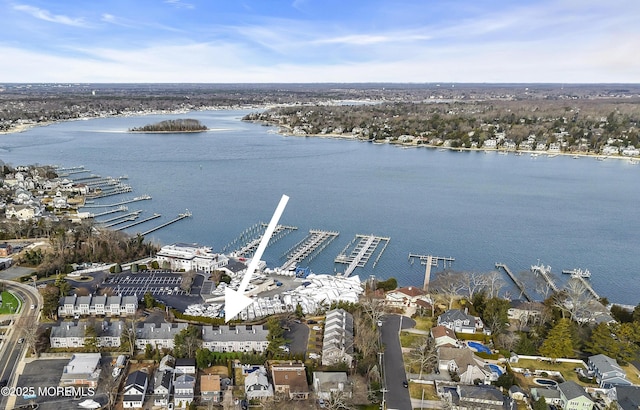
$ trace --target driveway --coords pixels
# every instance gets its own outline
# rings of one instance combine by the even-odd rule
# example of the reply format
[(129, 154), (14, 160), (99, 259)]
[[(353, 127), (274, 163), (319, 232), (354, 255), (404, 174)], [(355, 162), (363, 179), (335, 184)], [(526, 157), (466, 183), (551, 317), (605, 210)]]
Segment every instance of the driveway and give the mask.
[(384, 386), (386, 389), (385, 398), (387, 409), (394, 409), (398, 410), (411, 409), (412, 405), (408, 389), (403, 386), (402, 382), (407, 380), (404, 365), (399, 337), (400, 328), (404, 329), (414, 327), (416, 322), (409, 318), (396, 315), (389, 315), (384, 318), (381, 330), (381, 340), (384, 347), (383, 364)]

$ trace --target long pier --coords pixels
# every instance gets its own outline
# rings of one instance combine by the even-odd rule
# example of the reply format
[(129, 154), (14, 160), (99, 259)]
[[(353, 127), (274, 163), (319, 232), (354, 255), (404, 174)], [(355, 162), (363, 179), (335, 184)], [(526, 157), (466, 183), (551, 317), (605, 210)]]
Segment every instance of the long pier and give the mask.
[(146, 200), (150, 200), (153, 198), (149, 195), (143, 195), (130, 199), (121, 201), (121, 202), (110, 204), (96, 204), (84, 205), (83, 208), (103, 208), (114, 207), (123, 205), (135, 202)]
[[(249, 257), (254, 254), (262, 238), (262, 234), (258, 235), (260, 236), (255, 237), (242, 247), (234, 252), (236, 255), (240, 256)], [(297, 229), (297, 227), (284, 225), (277, 225), (268, 243), (269, 246), (274, 243), (292, 231)], [(266, 230), (267, 224), (260, 224), (256, 232), (258, 232)]]
[(530, 302), (534, 300), (527, 294), (524, 286), (515, 276), (507, 266), (506, 264), (500, 263), (496, 263), (495, 265), (496, 269), (500, 269), (501, 268), (504, 270), (514, 283), (519, 289), (521, 293), (521, 294), (526, 300)]
[(550, 288), (555, 292), (559, 292), (559, 289), (553, 280), (550, 276), (551, 266), (544, 266), (544, 264), (537, 265), (531, 265), (531, 271), (536, 274), (542, 276), (544, 280), (548, 283)]
[(119, 227), (115, 229), (117, 230), (124, 230), (138, 225), (149, 221), (160, 217), (161, 215), (162, 214), (155, 213), (151, 216), (146, 218), (139, 221), (134, 222), (125, 226)]
[(162, 228), (179, 221), (185, 218), (191, 217), (193, 215), (188, 210), (184, 213), (179, 214), (177, 218), (174, 219), (160, 225), (154, 228), (148, 230), (140, 234), (143, 236), (156, 231)]
[[(360, 267), (364, 267), (377, 248), (380, 242), (386, 241), (386, 242), (390, 241), (390, 237), (383, 237), (372, 235), (362, 235), (358, 234), (355, 238), (359, 239), (358, 242), (352, 250), (348, 257), (346, 253), (351, 244), (347, 245), (343, 250), (336, 258), (334, 262), (348, 264), (342, 276), (347, 277), (351, 275), (356, 268)], [(386, 243), (384, 249), (386, 249)], [(379, 255), (376, 261), (379, 259)]]
[(580, 281), (584, 286), (587, 291), (597, 300), (601, 299), (600, 298), (600, 297), (585, 279), (585, 278), (578, 276), (572, 276), (572, 279), (576, 279)]
[(135, 210), (137, 211), (133, 211), (126, 214), (120, 215), (107, 219), (99, 221), (96, 221), (96, 223), (101, 225), (105, 227), (112, 226), (107, 224), (120, 220), (123, 220), (130, 217), (135, 216), (137, 217), (141, 212), (142, 214), (142, 210)]
[[(125, 206), (121, 206), (115, 209), (102, 212), (89, 215), (93, 218), (98, 217), (110, 214), (120, 212), (124, 212), (128, 210), (129, 209)], [(108, 222), (111, 220), (106, 220), (104, 221), (100, 221), (103, 222)]]
[(443, 261), (443, 265), (445, 269), (448, 261), (451, 268), (451, 264), (456, 260), (452, 257), (441, 257), (429, 255), (424, 255), (409, 253), (409, 259), (413, 264), (413, 258), (418, 258), (422, 264), (426, 266), (425, 270), (425, 274), (423, 286), (423, 291), (428, 292), (430, 282), (431, 270), (432, 267), (436, 267), (439, 265), (439, 261)]
[[(127, 222), (134, 221), (138, 218), (138, 214), (132, 214), (134, 215), (130, 215), (123, 217), (123, 218), (107, 224), (102, 225), (102, 227), (106, 228), (110, 228), (124, 223)], [(119, 229), (114, 229), (117, 230)]]
[(282, 272), (288, 270), (296, 265), (305, 259), (310, 260), (312, 259), (339, 235), (339, 232), (332, 231), (310, 230), (308, 235), (301, 241), (290, 249), (286, 254), (288, 258), (286, 262), (279, 268)]

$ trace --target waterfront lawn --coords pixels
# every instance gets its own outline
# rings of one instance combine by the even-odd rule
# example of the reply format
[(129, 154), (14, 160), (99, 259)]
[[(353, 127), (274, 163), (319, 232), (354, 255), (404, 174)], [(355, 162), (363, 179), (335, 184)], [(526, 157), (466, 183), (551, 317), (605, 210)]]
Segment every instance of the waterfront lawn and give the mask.
[(0, 314), (8, 314), (17, 313), (20, 304), (17, 298), (11, 293), (7, 291), (3, 291), (1, 295), (2, 297), (2, 303), (0, 306)]

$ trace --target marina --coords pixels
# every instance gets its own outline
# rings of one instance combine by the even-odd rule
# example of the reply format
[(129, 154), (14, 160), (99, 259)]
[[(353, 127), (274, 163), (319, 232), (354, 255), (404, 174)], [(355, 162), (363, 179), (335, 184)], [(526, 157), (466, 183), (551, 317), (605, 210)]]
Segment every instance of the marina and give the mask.
[[(255, 235), (242, 247), (232, 252), (234, 255), (244, 257), (251, 257), (255, 252), (262, 238), (263, 233), (266, 230), (267, 224), (261, 223), (253, 226), (255, 227), (251, 231)], [(268, 243), (270, 245), (276, 242), (283, 237), (295, 230), (297, 230), (298, 227), (282, 225), (277, 225)]]
[(279, 271), (287, 271), (295, 267), (304, 260), (310, 261), (335, 239), (339, 234), (339, 232), (332, 231), (310, 230), (308, 235), (302, 240), (289, 249), (285, 254), (288, 259), (279, 269)]
[[(381, 242), (385, 242), (385, 245), (376, 259), (377, 261), (391, 239), (388, 237), (383, 237), (372, 235), (364, 235), (358, 234), (343, 250), (336, 258), (333, 262), (338, 263), (348, 264), (342, 276), (349, 277), (357, 267), (363, 268), (366, 265), (370, 258), (375, 252), (378, 246)], [(356, 240), (359, 240), (352, 249), (347, 257), (347, 253), (350, 247), (352, 247)]]

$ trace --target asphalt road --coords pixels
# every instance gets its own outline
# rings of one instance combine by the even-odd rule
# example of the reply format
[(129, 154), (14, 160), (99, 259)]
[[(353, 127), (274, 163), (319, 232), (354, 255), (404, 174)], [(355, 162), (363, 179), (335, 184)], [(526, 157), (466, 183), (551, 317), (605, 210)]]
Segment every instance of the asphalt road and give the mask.
[(383, 364), (384, 386), (386, 389), (384, 396), (386, 403), (386, 409), (405, 410), (413, 409), (408, 389), (403, 386), (403, 381), (407, 380), (404, 365), (399, 337), (399, 333), (400, 327), (405, 328), (409, 328), (415, 326), (415, 321), (409, 318), (396, 315), (390, 315), (384, 317), (381, 329), (381, 340), (384, 347)]
[[(22, 336), (18, 328), (14, 327), (9, 337), (5, 338), (2, 349), (0, 352), (0, 380), (8, 380), (8, 386), (15, 386), (16, 381), (14, 376), (18, 364), (24, 352), (27, 347), (27, 343), (17, 343)], [(13, 318), (15, 323), (22, 321), (27, 325), (38, 321), (38, 312), (42, 304), (39, 300), (39, 295), (36, 289), (30, 286), (7, 281), (1, 281), (5, 284), (5, 289), (17, 295), (23, 302), (23, 306), (19, 314)], [(0, 408), (5, 408), (7, 403), (7, 397), (0, 395)], [(37, 309), (29, 309), (32, 304), (36, 305)]]

